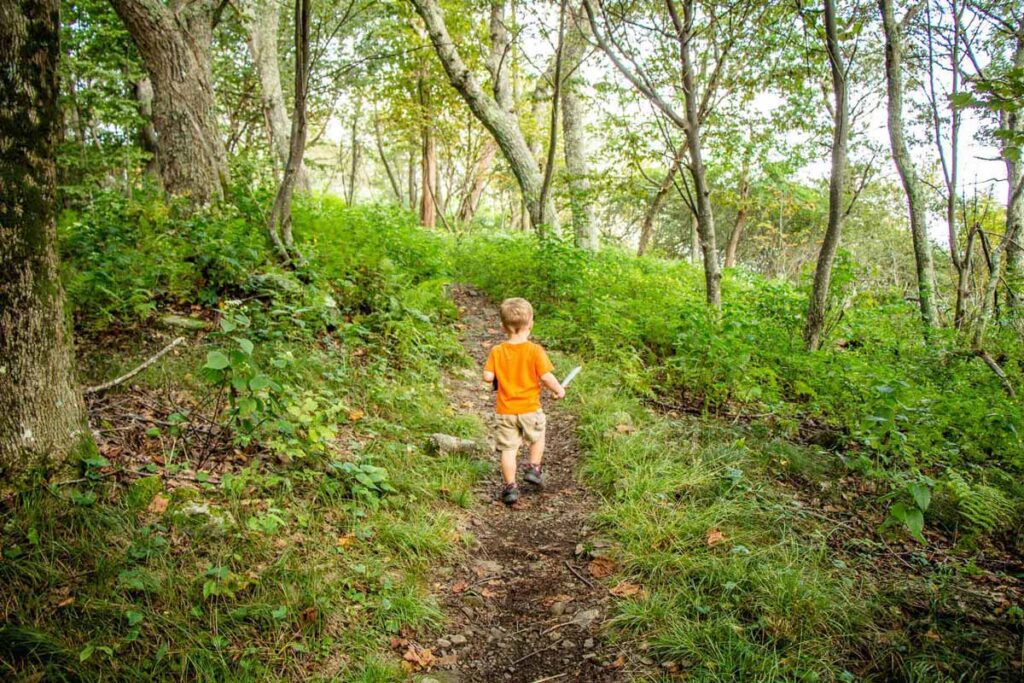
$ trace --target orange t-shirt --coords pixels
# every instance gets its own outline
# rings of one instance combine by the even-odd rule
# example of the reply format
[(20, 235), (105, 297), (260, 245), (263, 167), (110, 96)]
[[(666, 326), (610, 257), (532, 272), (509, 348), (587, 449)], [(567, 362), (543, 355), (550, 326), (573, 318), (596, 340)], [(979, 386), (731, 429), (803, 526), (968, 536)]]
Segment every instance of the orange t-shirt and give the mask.
[(498, 382), (496, 413), (501, 414), (514, 415), (534, 412), (541, 409), (541, 392), (540, 377), (554, 369), (545, 351), (540, 345), (528, 341), (523, 343), (513, 344), (506, 342), (493, 347), (486, 362), (485, 370), (495, 374)]

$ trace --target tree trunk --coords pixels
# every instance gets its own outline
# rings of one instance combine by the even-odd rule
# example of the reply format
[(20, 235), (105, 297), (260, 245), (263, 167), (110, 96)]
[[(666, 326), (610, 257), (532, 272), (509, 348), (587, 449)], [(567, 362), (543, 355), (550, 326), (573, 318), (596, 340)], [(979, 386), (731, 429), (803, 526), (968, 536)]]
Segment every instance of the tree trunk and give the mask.
[(934, 297), (934, 272), (931, 247), (927, 234), (925, 198), (905, 138), (903, 118), (903, 88), (902, 79), (903, 45), (902, 27), (897, 25), (894, 16), (892, 0), (879, 0), (878, 4), (882, 15), (883, 30), (885, 38), (885, 66), (888, 100), (888, 127), (893, 159), (897, 167), (907, 198), (918, 282), (919, 304), (922, 321), (927, 330), (936, 324)]
[(696, 214), (691, 213), (690, 234), (690, 250), (689, 259), (690, 263), (695, 265), (700, 262), (700, 249), (699, 226), (699, 220)]
[(396, 197), (398, 204), (402, 205), (404, 199), (395, 173), (388, 159), (384, 146), (378, 118), (375, 114), (374, 119), (374, 132), (376, 145), (378, 153), (385, 170), (391, 188)]
[(159, 0), (111, 0), (114, 9), (124, 23), (141, 56), (154, 87), (153, 122), (158, 138), (158, 160), (166, 191), (173, 195), (189, 196), (197, 204), (223, 198), (228, 176), (225, 148), (217, 126), (211, 71), (212, 26), (217, 4), (210, 0), (182, 4), (174, 10)]
[[(236, 4), (243, 28), (246, 33), (249, 50), (261, 88), (261, 103), (273, 160), (277, 170), (284, 169), (288, 161), (291, 143), (291, 126), (286, 112), (278, 56), (278, 36), (281, 5), (275, 0), (251, 0)], [(299, 169), (296, 185), (299, 190), (309, 190), (308, 174), (303, 164)]]
[(3, 199), (0, 203), (0, 495), (14, 490), (33, 474), (58, 469), (72, 456), (88, 454), (94, 448), (87, 428), (83, 403), (74, 375), (72, 339), (64, 311), (64, 296), (58, 266), (56, 223), (57, 199), (55, 156), (61, 133), (58, 76), (60, 22), (58, 0), (0, 0), (0, 59), (5, 66), (0, 71), (0, 179)]
[(432, 229), (436, 227), (437, 209), (436, 199), (437, 171), (436, 146), (432, 128), (429, 123), (424, 122), (421, 128), (421, 163), (420, 222), (422, 226)]
[(679, 146), (674, 152), (672, 161), (645, 214), (642, 224), (638, 247), (637, 255), (642, 256), (647, 250), (653, 235), (653, 227), (655, 219), (672, 187), (686, 148), (685, 144)]
[(361, 157), (361, 147), (358, 135), (358, 131), (359, 121), (361, 117), (362, 102), (361, 99), (357, 101), (356, 109), (353, 115), (351, 130), (350, 143), (351, 154), (350, 163), (349, 179), (347, 190), (346, 203), (351, 206), (354, 202), (357, 180), (357, 174)]
[[(490, 6), (489, 29), (491, 47), (486, 64), (492, 80), (492, 90), (495, 100), (500, 107), (511, 114), (514, 104), (510, 80), (508, 76), (511, 57), (511, 42), (506, 23), (506, 0), (492, 0)], [(469, 190), (461, 202), (458, 213), (458, 220), (463, 223), (469, 223), (477, 211), (486, 183), (488, 173), (498, 150), (498, 146), (493, 137), (488, 137), (474, 167), (472, 182)]]
[(576, 246), (595, 252), (599, 246), (599, 238), (591, 204), (590, 189), (590, 174), (587, 161), (586, 142), (583, 127), (584, 115), (579, 95), (582, 79), (579, 74), (583, 56), (587, 44), (587, 32), (589, 24), (581, 12), (579, 7), (570, 13), (570, 23), (567, 29), (564, 59), (566, 76), (563, 80), (561, 94), (563, 142), (573, 227)]
[(739, 202), (734, 227), (727, 245), (724, 266), (730, 268), (735, 266), (737, 249), (742, 237), (748, 217), (748, 200), (750, 187), (748, 178), (749, 172), (747, 162), (744, 160), (739, 190)]
[(849, 124), (848, 97), (844, 60), (839, 47), (835, 0), (825, 0), (826, 49), (830, 66), (834, 101), (833, 112), (833, 134), (829, 188), (828, 224), (817, 262), (804, 333), (804, 338), (807, 349), (813, 351), (819, 349), (826, 316), (833, 262), (839, 246), (844, 212), (842, 206), (846, 167)]
[(684, 21), (680, 23), (673, 0), (668, 0), (668, 6), (679, 36), (686, 121), (685, 135), (689, 154), (689, 169), (694, 184), (696, 211), (701, 249), (703, 253), (707, 303), (716, 308), (721, 308), (720, 283), (721, 279), (710, 193), (702, 157), (701, 124), (699, 113), (699, 102), (690, 50), (691, 34), (694, 15), (694, 1), (690, 0), (684, 2)]
[(292, 198), (302, 164), (306, 144), (307, 130), (306, 109), (310, 69), (309, 50), (310, 0), (295, 0), (295, 93), (289, 153), (282, 179), (272, 210), (269, 223), (270, 236), (282, 257), (286, 260), (290, 260), (295, 251), (293, 245), (291, 211)]
[(451, 83), (475, 115), (492, 134), (509, 164), (519, 185), (534, 228), (542, 233), (546, 228), (557, 229), (558, 221), (553, 202), (549, 197), (546, 202), (541, 201), (542, 177), (538, 166), (527, 144), (517, 119), (499, 105), (493, 97), (485, 93), (460, 56), (448, 32), (438, 0), (412, 0), (417, 12), (424, 20), (430, 39)]
[(458, 211), (458, 219), (460, 223), (469, 223), (475, 215), (487, 181), (487, 175), (498, 150), (498, 145), (489, 137), (484, 141), (482, 151), (474, 167), (470, 189), (463, 198)]
[[(1014, 314), (1019, 315), (1024, 308), (1024, 244), (1024, 165), (1019, 158), (1019, 149), (1017, 155), (1003, 153), (1009, 188), (1006, 212), (1006, 285), (1008, 289), (1007, 303)], [(1013, 63), (1015, 69), (1024, 71), (1024, 15), (1022, 15), (1018, 26)], [(1024, 133), (1024, 118), (1020, 107), (1005, 112), (1005, 127), (1017, 135)]]
[(411, 149), (408, 154), (407, 173), (408, 207), (411, 212), (415, 212), (418, 205), (418, 196), (417, 189), (418, 183), (417, 172), (416, 155)]
[(138, 142), (141, 149), (148, 155), (144, 172), (160, 183), (160, 169), (158, 159), (158, 140), (156, 131), (152, 121), (153, 113), (153, 99), (154, 95), (152, 84), (148, 77), (144, 77), (133, 83), (133, 96), (136, 101), (139, 115), (142, 120), (138, 133)]

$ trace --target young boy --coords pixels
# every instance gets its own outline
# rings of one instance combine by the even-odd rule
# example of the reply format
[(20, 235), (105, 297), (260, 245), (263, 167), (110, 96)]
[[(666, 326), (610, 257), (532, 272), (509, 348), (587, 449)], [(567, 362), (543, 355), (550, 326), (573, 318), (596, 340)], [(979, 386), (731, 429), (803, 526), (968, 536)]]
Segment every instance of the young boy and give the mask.
[(529, 445), (529, 465), (524, 475), (524, 480), (540, 487), (543, 483), (541, 468), (545, 442), (546, 419), (541, 407), (541, 384), (547, 387), (557, 401), (565, 396), (565, 391), (552, 372), (554, 368), (541, 345), (528, 341), (534, 320), (532, 305), (523, 298), (509, 298), (500, 305), (500, 313), (502, 326), (507, 336), (507, 341), (492, 348), (482, 378), (487, 382), (497, 381), (497, 412), (496, 446), (501, 455), (501, 469), (505, 485), (501, 495), (505, 505), (511, 505), (519, 499), (519, 492), (516, 482), (516, 461), (520, 445), (524, 441)]

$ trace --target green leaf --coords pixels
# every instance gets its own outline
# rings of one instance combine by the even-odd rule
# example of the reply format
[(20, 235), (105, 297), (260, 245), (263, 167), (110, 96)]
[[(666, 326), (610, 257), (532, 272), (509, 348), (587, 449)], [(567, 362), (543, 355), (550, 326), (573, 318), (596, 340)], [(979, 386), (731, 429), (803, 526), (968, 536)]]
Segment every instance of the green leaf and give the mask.
[(922, 512), (927, 510), (930, 504), (931, 498), (931, 491), (925, 484), (914, 484), (909, 487), (909, 491), (918, 507)]
[(910, 507), (902, 503), (898, 503), (892, 507), (890, 514), (892, 517), (903, 523), (914, 538), (923, 544), (927, 542), (923, 535), (924, 520), (923, 513), (918, 507)]
[(251, 355), (254, 349), (254, 343), (248, 339), (235, 337), (235, 341), (237, 341), (239, 345), (243, 352), (247, 355)]
[(85, 662), (91, 657), (95, 650), (95, 647), (92, 645), (87, 645), (80, 651), (79, 656), (79, 662)]
[(272, 611), (271, 614), (274, 619), (279, 620), (283, 619), (287, 616), (288, 610), (286, 606), (280, 606)]
[(161, 431), (159, 427), (152, 427), (146, 430), (145, 435), (149, 437), (158, 437), (161, 435)]
[(207, 362), (204, 368), (215, 370), (222, 370), (230, 366), (230, 362), (227, 356), (223, 353), (219, 351), (210, 351), (207, 356)]
[(237, 329), (237, 325), (234, 321), (230, 319), (225, 317), (220, 320), (220, 325), (222, 332), (229, 333)]
[(134, 626), (142, 622), (145, 616), (141, 613), (133, 610), (128, 610), (124, 613), (129, 626)]
[(249, 382), (249, 388), (253, 391), (258, 391), (272, 385), (272, 380), (264, 374), (254, 376)]

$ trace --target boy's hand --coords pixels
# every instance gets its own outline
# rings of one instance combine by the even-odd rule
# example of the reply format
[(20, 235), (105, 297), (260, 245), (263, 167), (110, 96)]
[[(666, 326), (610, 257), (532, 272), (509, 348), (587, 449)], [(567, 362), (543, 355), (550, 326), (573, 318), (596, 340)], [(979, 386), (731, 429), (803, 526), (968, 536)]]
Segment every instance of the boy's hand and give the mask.
[(555, 393), (554, 398), (555, 400), (559, 400), (564, 399), (566, 393), (565, 389), (560, 387)]

